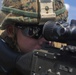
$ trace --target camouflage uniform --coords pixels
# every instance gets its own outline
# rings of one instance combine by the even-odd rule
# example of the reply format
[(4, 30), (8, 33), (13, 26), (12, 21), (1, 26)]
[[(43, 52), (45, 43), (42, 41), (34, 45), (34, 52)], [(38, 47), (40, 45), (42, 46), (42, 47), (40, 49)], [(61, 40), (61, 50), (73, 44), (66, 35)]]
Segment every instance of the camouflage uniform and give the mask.
[[(66, 9), (65, 8), (63, 1), (64, 0), (52, 0), (52, 1), (50, 0), (52, 4), (51, 3), (52, 8), (49, 8), (47, 4), (47, 6), (45, 6), (44, 13), (42, 12), (41, 11), (40, 1), (38, 0), (4, 0), (3, 3), (3, 4), (0, 14), (1, 19), (0, 20), (1, 23), (0, 26), (2, 30), (6, 29), (6, 25), (11, 23), (14, 24), (14, 22), (23, 23), (26, 25), (26, 24), (30, 24), (31, 26), (31, 24), (40, 25), (45, 23), (46, 21), (54, 19), (52, 20), (56, 21), (63, 20), (67, 20), (68, 13)], [(15, 38), (13, 41), (11, 38), (7, 37), (6, 32), (3, 32), (1, 35), (1, 37), (5, 40), (9, 47), (10, 46), (12, 49), (13, 47), (13, 50), (17, 51), (16, 42), (15, 43), (16, 37)], [(12, 73), (11, 71), (12, 75), (14, 75), (16, 74), (12, 74), (15, 72), (13, 71)], [(50, 14), (55, 14), (53, 15), (48, 15)], [(44, 16), (42, 15), (40, 14), (44, 14)], [(15, 70), (16, 72), (15, 73), (17, 73), (17, 71)], [(11, 74), (7, 74), (10, 75), (11, 75)], [(5, 75), (4, 73), (3, 75)], [(52, 11), (49, 11), (50, 10)]]

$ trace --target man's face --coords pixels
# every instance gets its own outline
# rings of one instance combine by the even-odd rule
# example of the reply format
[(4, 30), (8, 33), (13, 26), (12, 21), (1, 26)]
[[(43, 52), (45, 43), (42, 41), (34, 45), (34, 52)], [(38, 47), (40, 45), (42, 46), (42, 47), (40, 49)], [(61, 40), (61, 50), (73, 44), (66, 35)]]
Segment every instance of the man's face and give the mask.
[(21, 52), (26, 52), (24, 53), (29, 52), (35, 49), (40, 49), (43, 43), (46, 42), (47, 42), (44, 38), (40, 37), (42, 38), (37, 39), (27, 36), (23, 35), (22, 31), (19, 27), (17, 30), (17, 42), (18, 46), (21, 50)]

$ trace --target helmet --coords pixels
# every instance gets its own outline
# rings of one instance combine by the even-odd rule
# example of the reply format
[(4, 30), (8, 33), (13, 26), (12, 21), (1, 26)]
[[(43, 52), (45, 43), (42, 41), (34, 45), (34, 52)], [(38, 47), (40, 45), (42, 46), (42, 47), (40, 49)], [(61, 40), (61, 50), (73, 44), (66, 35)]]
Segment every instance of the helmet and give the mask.
[(1, 20), (1, 24), (0, 25), (1, 25), (1, 29), (5, 29), (6, 22), (7, 23), (11, 21), (13, 22), (13, 21), (21, 23), (25, 23), (25, 25), (28, 24), (43, 25), (46, 21), (51, 20), (55, 21), (59, 20), (63, 20), (66, 19), (68, 14), (66, 8), (65, 8), (63, 0), (4, 0), (3, 3), (0, 14), (0, 16), (2, 16)]

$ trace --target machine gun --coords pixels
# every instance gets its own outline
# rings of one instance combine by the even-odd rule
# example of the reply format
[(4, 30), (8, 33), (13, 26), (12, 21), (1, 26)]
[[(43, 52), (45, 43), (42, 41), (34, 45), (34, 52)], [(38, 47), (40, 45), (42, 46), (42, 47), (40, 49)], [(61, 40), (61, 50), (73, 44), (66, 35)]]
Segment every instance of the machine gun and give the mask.
[(8, 47), (3, 39), (0, 39), (0, 61), (3, 61), (1, 62), (0, 63), (0, 64), (2, 68), (2, 69), (4, 72), (8, 72), (10, 69), (15, 67), (16, 68), (24, 75), (76, 75), (76, 53), (75, 40), (76, 42), (75, 35), (76, 35), (75, 33), (76, 29), (74, 21), (71, 26), (71, 23), (70, 25), (67, 23), (63, 23), (53, 22), (47, 21), (49, 22), (46, 22), (43, 28), (43, 35), (45, 38), (46, 39), (50, 41), (53, 41), (64, 42), (68, 44), (68, 46), (60, 47), (62, 48), (57, 48), (50, 46), (47, 44), (46, 43), (46, 47), (39, 50), (35, 50), (31, 52), (26, 54), (22, 54), (14, 52)]

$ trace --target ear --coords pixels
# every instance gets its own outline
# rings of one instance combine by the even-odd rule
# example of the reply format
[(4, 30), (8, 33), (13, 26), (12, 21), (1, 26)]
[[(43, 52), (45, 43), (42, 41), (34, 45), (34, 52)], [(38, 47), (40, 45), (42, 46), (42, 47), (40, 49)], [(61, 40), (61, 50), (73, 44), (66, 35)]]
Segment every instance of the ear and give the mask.
[(8, 25), (7, 28), (7, 33), (8, 37), (11, 37), (12, 38), (14, 34), (14, 26), (12, 25)]

